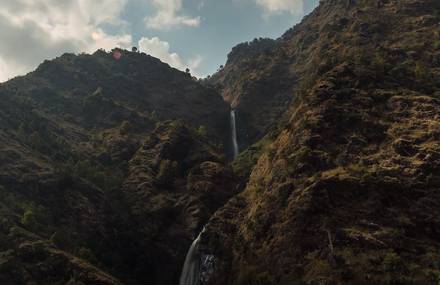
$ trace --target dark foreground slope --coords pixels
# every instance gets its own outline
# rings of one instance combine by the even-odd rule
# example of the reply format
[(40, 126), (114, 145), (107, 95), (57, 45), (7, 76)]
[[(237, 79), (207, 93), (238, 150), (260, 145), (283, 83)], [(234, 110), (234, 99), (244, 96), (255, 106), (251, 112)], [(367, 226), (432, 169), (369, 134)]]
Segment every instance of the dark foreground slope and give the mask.
[(207, 251), (217, 257), (217, 270), (212, 279), (212, 284), (437, 284), (440, 276), (440, 142), (440, 2), (432, 0), (373, 1), (369, 0), (347, 1), (322, 1), (319, 7), (299, 25), (280, 38), (274, 50), (254, 56), (248, 63), (250, 71), (235, 79), (236, 85), (226, 90), (245, 90), (243, 94), (231, 94), (232, 97), (248, 96), (248, 91), (258, 90), (268, 97), (278, 92), (264, 93), (265, 89), (255, 87), (254, 77), (265, 86), (279, 86), (279, 79), (298, 82), (292, 103), (286, 114), (288, 120), (279, 130), (271, 143), (266, 143), (265, 148), (252, 172), (246, 189), (215, 214), (203, 239)]
[(111, 53), (99, 51), (92, 55), (66, 55), (44, 63), (34, 72), (0, 85), (0, 284), (173, 284), (177, 282), (186, 252), (194, 236), (217, 208), (221, 206), (234, 192), (234, 177), (225, 164), (222, 139), (227, 131), (228, 106), (216, 92), (199, 84), (189, 75), (173, 69), (158, 60), (144, 54), (122, 51), (121, 60), (115, 60)]

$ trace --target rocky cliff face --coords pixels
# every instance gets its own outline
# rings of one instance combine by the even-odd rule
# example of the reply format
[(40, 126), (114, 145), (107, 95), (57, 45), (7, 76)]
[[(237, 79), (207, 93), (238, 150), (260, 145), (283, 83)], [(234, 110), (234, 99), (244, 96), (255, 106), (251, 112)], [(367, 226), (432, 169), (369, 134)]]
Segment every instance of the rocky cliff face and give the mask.
[[(438, 80), (440, 48), (439, 25), (440, 3), (436, 1), (361, 1), (322, 1), (319, 7), (301, 23), (278, 40), (275, 51), (254, 56), (252, 62), (260, 62), (258, 68), (235, 78), (233, 86), (243, 78), (241, 89), (256, 82), (246, 77), (263, 69), (258, 79), (267, 86), (277, 85), (280, 78), (293, 83), (293, 101), (284, 115), (289, 118), (265, 144), (244, 191), (235, 197), (212, 217), (204, 239), (205, 246), (217, 257), (217, 272), (211, 284), (436, 284), (440, 271), (438, 262), (440, 244), (438, 238), (439, 224), (440, 147), (439, 143), (440, 87)], [(263, 96), (272, 97), (274, 93), (259, 89)], [(281, 76), (272, 77), (273, 72), (281, 72)], [(227, 85), (225, 93), (234, 88)]]
[(257, 39), (251, 42), (241, 44), (233, 48), (228, 56), (228, 60), (225, 66), (217, 73), (208, 79), (208, 83), (218, 89), (221, 93), (224, 99), (235, 109), (238, 120), (237, 124), (240, 148), (245, 149), (250, 145), (257, 142), (275, 126), (277, 121), (288, 106), (293, 97), (293, 88), (297, 82), (285, 68), (285, 65), (276, 60), (275, 56), (278, 52), (278, 42), (270, 39)]

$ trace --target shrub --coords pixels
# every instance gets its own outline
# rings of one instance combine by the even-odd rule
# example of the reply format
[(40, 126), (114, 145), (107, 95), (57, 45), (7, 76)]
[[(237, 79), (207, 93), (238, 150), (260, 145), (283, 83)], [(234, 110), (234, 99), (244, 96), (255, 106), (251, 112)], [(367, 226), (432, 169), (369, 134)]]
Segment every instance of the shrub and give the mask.
[(205, 126), (201, 125), (197, 130), (197, 134), (202, 137), (205, 137), (207, 134), (207, 128)]
[(31, 209), (29, 209), (25, 211), (21, 219), (21, 223), (26, 227), (31, 229), (35, 229), (37, 225), (37, 220), (35, 212)]
[(156, 182), (160, 185), (167, 186), (171, 186), (173, 183), (173, 181), (176, 176), (178, 172), (178, 164), (176, 161), (166, 160), (162, 160), (160, 164), (158, 173), (156, 177)]
[(72, 245), (72, 238), (71, 234), (67, 228), (66, 228), (55, 232), (50, 238), (50, 239), (57, 247), (62, 248), (62, 249), (67, 248)]
[(36, 150), (42, 150), (46, 147), (45, 146), (44, 140), (38, 132), (34, 131), (29, 137), (28, 140), (31, 147)]
[(152, 111), (150, 114), (149, 119), (154, 122), (156, 122), (160, 119), (159, 118), (156, 111)]
[(94, 264), (98, 263), (97, 262), (97, 259), (94, 254), (90, 249), (84, 247), (80, 247), (77, 251), (77, 256)]
[(121, 135), (125, 135), (127, 134), (131, 131), (132, 127), (132, 125), (127, 121), (123, 121), (120, 127), (120, 133)]
[(264, 285), (277, 284), (269, 272), (265, 271), (264, 272), (260, 272), (256, 267), (252, 266), (243, 266), (240, 271), (237, 280), (238, 281), (234, 284), (241, 285)]
[(426, 80), (430, 79), (430, 73), (427, 67), (420, 63), (417, 63), (414, 68), (414, 76), (418, 79), (422, 80)]
[(377, 77), (379, 77), (379, 78), (383, 76), (387, 73), (388, 69), (388, 65), (385, 59), (381, 55), (377, 54), (372, 58), (371, 65)]
[(100, 164), (92, 162), (89, 160), (79, 160), (76, 162), (69, 160), (61, 166), (60, 171), (61, 177), (69, 178), (76, 177), (80, 177), (92, 183), (96, 186), (104, 190), (110, 190), (121, 185), (123, 180), (123, 175), (121, 169), (117, 170), (113, 168), (109, 176), (109, 170), (101, 166)]
[(33, 205), (29, 205), (31, 206), (26, 206), (26, 207), (23, 214), (21, 218), (21, 222), (23, 226), (30, 230), (35, 231), (39, 229), (41, 224), (46, 224), (47, 220), (48, 219), (44, 213), (44, 209), (41, 207), (37, 207)]

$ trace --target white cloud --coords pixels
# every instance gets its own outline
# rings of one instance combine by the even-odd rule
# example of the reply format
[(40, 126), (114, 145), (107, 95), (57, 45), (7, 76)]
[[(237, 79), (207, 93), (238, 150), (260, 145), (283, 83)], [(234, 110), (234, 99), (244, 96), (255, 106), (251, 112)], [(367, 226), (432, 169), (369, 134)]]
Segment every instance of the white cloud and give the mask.
[(185, 63), (180, 56), (176, 53), (171, 51), (169, 43), (160, 39), (157, 37), (150, 38), (144, 37), (138, 42), (139, 50), (159, 59), (164, 62), (175, 68), (183, 71), (187, 68), (191, 69), (193, 75), (198, 76), (196, 70), (202, 62), (202, 56), (197, 56), (189, 60)]
[(30, 70), (28, 70), (22, 66), (18, 65), (16, 65), (11, 68), (11, 65), (6, 62), (0, 57), (0, 82), (6, 81), (6, 80), (14, 77), (19, 74), (23, 74), (29, 71)]
[(257, 4), (258, 5), (262, 7), (265, 11), (266, 15), (277, 14), (285, 12), (289, 12), (293, 15), (302, 15), (304, 12), (304, 0), (255, 0)]
[(148, 28), (160, 30), (173, 28), (174, 27), (182, 26), (195, 27), (199, 26), (201, 21), (200, 17), (190, 17), (185, 15), (181, 15), (180, 13), (182, 9), (182, 0), (150, 0), (152, 4), (156, 9), (157, 11), (155, 15), (151, 17), (146, 17), (145, 20), (146, 25)]
[(195, 56), (195, 57), (188, 60), (188, 65), (190, 69), (194, 69), (195, 70), (199, 67), (203, 60), (202, 56), (199, 55)]
[(81, 8), (89, 18), (90, 22), (96, 25), (103, 23), (119, 24), (124, 23), (120, 18), (120, 15), (128, 1), (129, 0), (78, 0)]
[(160, 40), (158, 37), (149, 38), (143, 37), (139, 42), (139, 50), (159, 59), (164, 62), (175, 68), (182, 70), (186, 69), (185, 65), (180, 57), (177, 53), (170, 53), (170, 46), (168, 42)]
[(118, 26), (125, 25), (120, 16), (128, 0), (3, 0), (0, 12), (0, 37), (2, 41), (0, 48), (0, 82), (17, 75), (25, 73), (33, 69), (45, 59), (54, 57), (66, 52), (92, 52), (99, 48), (109, 49), (116, 46), (129, 47), (132, 41), (130, 35), (124, 34), (111, 35), (105, 32), (100, 25), (105, 24)]
[(199, 0), (199, 2), (197, 6), (197, 9), (200, 10), (204, 8), (207, 3), (208, 0)]

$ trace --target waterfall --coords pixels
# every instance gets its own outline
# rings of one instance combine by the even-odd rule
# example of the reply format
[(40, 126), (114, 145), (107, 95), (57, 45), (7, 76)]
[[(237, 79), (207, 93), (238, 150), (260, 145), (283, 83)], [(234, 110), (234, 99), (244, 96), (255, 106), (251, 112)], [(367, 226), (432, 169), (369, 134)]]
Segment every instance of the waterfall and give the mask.
[(201, 267), (200, 260), (201, 260), (200, 255), (198, 251), (198, 246), (202, 235), (205, 229), (205, 227), (193, 242), (187, 254), (181, 275), (179, 285), (199, 285), (201, 276), (200, 271), (200, 265)]
[(231, 110), (230, 116), (231, 124), (231, 132), (233, 151), (233, 159), (235, 159), (238, 155), (239, 151), (237, 139), (236, 121), (235, 110)]

